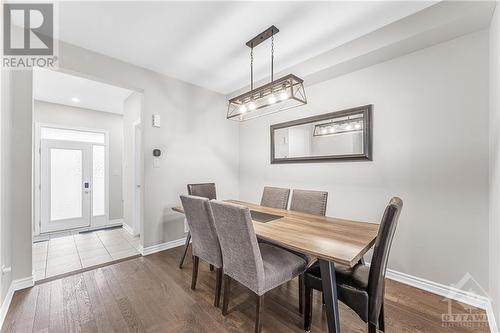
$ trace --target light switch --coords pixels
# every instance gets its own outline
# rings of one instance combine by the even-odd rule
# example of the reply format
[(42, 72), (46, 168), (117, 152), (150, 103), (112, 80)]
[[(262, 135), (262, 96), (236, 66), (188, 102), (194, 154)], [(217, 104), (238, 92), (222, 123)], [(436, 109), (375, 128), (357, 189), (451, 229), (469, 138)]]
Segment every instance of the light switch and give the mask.
[(159, 128), (161, 126), (160, 123), (160, 115), (158, 114), (156, 114), (152, 116), (152, 126), (155, 127)]

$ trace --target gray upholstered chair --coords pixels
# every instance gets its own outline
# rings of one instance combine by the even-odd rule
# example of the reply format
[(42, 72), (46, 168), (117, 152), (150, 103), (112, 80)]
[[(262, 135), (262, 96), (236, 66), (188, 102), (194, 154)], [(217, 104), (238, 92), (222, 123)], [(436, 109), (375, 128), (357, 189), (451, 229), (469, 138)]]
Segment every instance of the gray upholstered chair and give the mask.
[(214, 306), (218, 307), (220, 302), (220, 295), (222, 279), (222, 256), (219, 242), (210, 211), (209, 199), (195, 196), (189, 196), (181, 195), (180, 197), (185, 213), (190, 230), (192, 239), (193, 267), (191, 289), (195, 289), (197, 280), (199, 261), (200, 258), (216, 268), (216, 282)]
[[(328, 196), (328, 192), (321, 191), (303, 190), (294, 189), (292, 195), (290, 206), (290, 210), (317, 215), (325, 216)], [(303, 313), (304, 288), (304, 277), (302, 274), (299, 278), (299, 312)], [(307, 261), (309, 266), (313, 264), (317, 259), (307, 255), (302, 255), (303, 257)]]
[[(190, 195), (207, 198), (208, 200), (216, 199), (216, 188), (215, 183), (202, 183), (198, 184), (188, 184), (187, 186), (188, 194)], [(179, 264), (179, 268), (183, 269), (182, 268), (189, 246), (191, 239), (191, 235), (190, 230), (186, 237), (185, 248)], [(213, 270), (213, 266), (210, 266), (210, 270)]]
[(294, 189), (292, 195), (290, 210), (306, 213), (317, 215), (325, 216), (326, 212), (327, 202), (328, 196), (328, 192), (320, 191), (304, 190), (300, 190)]
[(241, 206), (215, 201), (209, 201), (215, 226), (221, 247), (223, 260), (224, 284), (223, 315), (227, 315), (231, 278), (250, 289), (257, 296), (255, 332), (261, 332), (261, 313), (263, 308), (264, 294), (268, 291), (296, 277), (304, 272), (306, 268), (306, 263), (304, 259), (286, 250), (267, 243), (258, 243), (249, 209)]
[[(337, 286), (338, 299), (356, 312), (363, 321), (368, 323), (368, 332), (373, 333), (380, 331), (385, 332), (384, 305), (385, 277), (388, 259), (392, 242), (403, 205), (403, 201), (397, 197), (393, 197), (385, 210), (379, 229), (370, 266), (366, 266), (362, 260), (352, 268), (336, 264), (335, 271)], [(304, 328), (305, 332), (310, 330), (312, 314), (312, 289), (322, 291), (321, 271), (319, 265), (313, 265), (305, 274), (305, 297)]]
[(265, 186), (263, 192), (260, 205), (267, 207), (281, 209), (287, 209), (290, 191), (290, 189), (284, 188), (271, 187)]

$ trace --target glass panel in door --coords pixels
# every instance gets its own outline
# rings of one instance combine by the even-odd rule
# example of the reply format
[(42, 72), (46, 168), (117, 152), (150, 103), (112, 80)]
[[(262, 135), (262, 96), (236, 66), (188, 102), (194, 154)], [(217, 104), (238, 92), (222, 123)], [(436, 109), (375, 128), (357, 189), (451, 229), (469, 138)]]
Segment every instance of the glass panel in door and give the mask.
[(92, 216), (98, 216), (105, 215), (105, 166), (105, 146), (93, 145), (92, 172), (93, 170), (92, 181)]
[(50, 154), (50, 220), (55, 221), (67, 219), (81, 218), (83, 214), (82, 210), (83, 192), (83, 150), (52, 148), (49, 150)]

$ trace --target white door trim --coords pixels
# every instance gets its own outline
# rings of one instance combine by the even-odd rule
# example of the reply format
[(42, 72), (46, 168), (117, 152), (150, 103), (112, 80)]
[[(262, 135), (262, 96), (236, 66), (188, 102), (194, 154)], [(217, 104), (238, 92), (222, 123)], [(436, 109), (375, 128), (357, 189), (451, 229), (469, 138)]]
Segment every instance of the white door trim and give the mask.
[(47, 127), (61, 129), (102, 133), (105, 135), (106, 174), (105, 193), (105, 202), (106, 222), (109, 218), (109, 185), (110, 181), (109, 172), (109, 133), (107, 130), (92, 128), (73, 126), (50, 123), (38, 122), (34, 122), (34, 146), (33, 144), (34, 175), (33, 189), (34, 195), (34, 217), (33, 236), (40, 235), (41, 213), (41, 191), (40, 193), (41, 182), (41, 127)]
[[(132, 194), (133, 198), (132, 205), (132, 209), (133, 227), (132, 225), (133, 236), (137, 236), (142, 234), (141, 228), (142, 224), (143, 216), (142, 212), (143, 182), (143, 170), (142, 163), (143, 159), (142, 142), (142, 131), (141, 122), (140, 120), (133, 123), (133, 156), (132, 189)], [(138, 128), (141, 132), (141, 136), (139, 139), (139, 155), (140, 153), (139, 161), (137, 161), (137, 141), (136, 132)], [(137, 175), (139, 178), (141, 184), (137, 184)], [(137, 171), (138, 163), (140, 169)], [(140, 185), (139, 189), (138, 190), (137, 185)]]

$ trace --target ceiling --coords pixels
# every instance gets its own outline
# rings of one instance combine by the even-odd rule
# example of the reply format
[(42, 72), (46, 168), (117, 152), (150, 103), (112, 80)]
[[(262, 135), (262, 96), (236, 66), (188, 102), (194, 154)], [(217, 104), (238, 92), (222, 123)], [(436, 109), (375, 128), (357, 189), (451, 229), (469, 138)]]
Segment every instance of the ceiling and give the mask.
[(118, 114), (123, 114), (123, 104), (125, 100), (133, 91), (76, 76), (54, 71), (44, 69), (36, 68), (33, 75), (33, 91), (34, 99), (54, 103)]
[[(275, 71), (278, 72), (428, 7), (435, 3), (423, 1), (311, 2), (161, 2), (157, 1), (91, 2), (59, 2), (59, 35), (61, 40), (225, 94), (232, 92), (248, 84), (250, 79), (249, 68), (249, 50), (244, 43), (273, 24), (281, 30), (275, 38)], [(263, 79), (269, 75), (270, 65), (270, 44), (268, 40), (254, 50), (255, 80)]]

